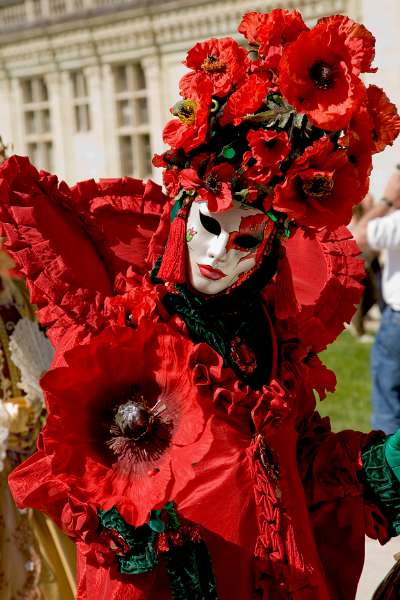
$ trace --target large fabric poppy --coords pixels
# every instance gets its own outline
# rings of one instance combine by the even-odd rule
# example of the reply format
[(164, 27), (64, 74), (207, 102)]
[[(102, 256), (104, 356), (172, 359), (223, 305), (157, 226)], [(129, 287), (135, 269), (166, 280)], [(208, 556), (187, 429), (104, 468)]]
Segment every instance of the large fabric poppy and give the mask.
[(297, 40), (286, 47), (283, 53), (280, 65), (279, 86), (286, 100), (300, 112), (305, 112), (313, 124), (327, 130), (339, 130), (345, 127), (365, 95), (365, 88), (359, 77), (360, 72), (369, 70), (374, 51), (374, 38), (365, 28), (345, 17), (340, 16), (321, 20), (312, 30), (300, 34)]
[(322, 138), (306, 149), (303, 155), (294, 161), (292, 166), (287, 173), (284, 182), (276, 186), (274, 192), (273, 206), (276, 210), (284, 212), (299, 225), (305, 225), (309, 228), (327, 227), (332, 230), (351, 221), (352, 206), (362, 199), (362, 189), (357, 179), (355, 168), (350, 162), (344, 150), (334, 150), (332, 142), (327, 138)]
[[(106, 510), (115, 506), (126, 521), (133, 525), (139, 525), (146, 521), (150, 511), (161, 506), (176, 495), (195, 475), (192, 465), (200, 460), (208, 450), (212, 440), (206, 416), (207, 402), (199, 403), (196, 388), (192, 386), (190, 374), (186, 367), (187, 357), (192, 344), (165, 325), (142, 321), (138, 330), (116, 327), (107, 329), (87, 344), (77, 347), (66, 353), (67, 366), (53, 369), (41, 380), (45, 392), (49, 414), (42, 438), (43, 449), (36, 454), (39, 464), (44, 452), (50, 458), (52, 476), (61, 482), (81, 504)], [(40, 484), (35, 478), (35, 461), (31, 459), (30, 502), (45, 511), (47, 498), (38, 499), (36, 490)], [(19, 490), (18, 469), (12, 476), (12, 486), (17, 500), (27, 489)], [(23, 469), (26, 483), (28, 473)]]
[(249, 65), (249, 60), (247, 54), (247, 50), (239, 45), (236, 41), (231, 38), (227, 38), (217, 39), (213, 38), (197, 44), (189, 50), (185, 63), (193, 71), (185, 75), (180, 82), (180, 89), (183, 96), (189, 95), (193, 84), (196, 78), (196, 74), (200, 74), (200, 79), (204, 79), (212, 83), (212, 94), (218, 97), (225, 96), (231, 91), (232, 87), (238, 84), (245, 75)]

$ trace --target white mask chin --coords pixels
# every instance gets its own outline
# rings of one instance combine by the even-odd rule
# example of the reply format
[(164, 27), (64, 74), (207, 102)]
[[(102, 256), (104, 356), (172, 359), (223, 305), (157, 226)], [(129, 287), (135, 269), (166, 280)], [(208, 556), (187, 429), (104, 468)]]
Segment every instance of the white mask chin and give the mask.
[(261, 211), (234, 201), (232, 209), (224, 212), (210, 213), (205, 202), (194, 201), (191, 206), (187, 221), (186, 232), (188, 251), (188, 274), (190, 283), (195, 290), (204, 294), (213, 295), (225, 290), (234, 284), (242, 274), (246, 273), (256, 265), (256, 254), (263, 239), (263, 234), (268, 217)]

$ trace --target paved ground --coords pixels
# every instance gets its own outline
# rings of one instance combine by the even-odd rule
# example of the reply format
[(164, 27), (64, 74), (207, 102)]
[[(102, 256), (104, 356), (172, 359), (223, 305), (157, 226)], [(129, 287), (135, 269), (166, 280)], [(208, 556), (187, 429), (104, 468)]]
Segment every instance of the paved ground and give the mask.
[[(358, 588), (356, 600), (370, 600), (377, 586), (394, 564), (394, 560), (393, 555), (400, 552), (400, 538), (395, 538), (390, 541), (386, 545), (382, 546), (376, 541), (367, 538), (366, 543), (366, 554), (365, 563), (361, 579)], [(400, 598), (400, 590), (399, 595)]]

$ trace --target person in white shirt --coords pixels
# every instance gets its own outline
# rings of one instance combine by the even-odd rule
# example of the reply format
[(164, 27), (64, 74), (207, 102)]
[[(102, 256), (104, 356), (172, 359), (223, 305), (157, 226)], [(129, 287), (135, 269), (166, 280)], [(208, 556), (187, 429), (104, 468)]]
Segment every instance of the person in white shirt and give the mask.
[(400, 426), (400, 209), (400, 170), (397, 169), (390, 178), (381, 201), (362, 218), (354, 232), (354, 236), (361, 249), (385, 250), (386, 254), (382, 280), (382, 292), (386, 306), (383, 312), (380, 325), (371, 354), (372, 382), (372, 403), (373, 407), (372, 426), (376, 429), (380, 429), (390, 434), (396, 431)]

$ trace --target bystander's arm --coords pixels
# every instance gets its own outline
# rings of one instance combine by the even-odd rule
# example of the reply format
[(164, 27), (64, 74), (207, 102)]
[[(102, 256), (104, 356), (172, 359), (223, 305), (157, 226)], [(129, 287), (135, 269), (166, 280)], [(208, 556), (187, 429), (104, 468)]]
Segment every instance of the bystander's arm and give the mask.
[[(378, 204), (369, 210), (360, 220), (354, 230), (354, 236), (358, 244), (363, 251), (368, 248), (381, 249), (387, 247), (386, 243), (389, 242), (389, 245), (398, 244), (397, 240), (394, 239), (390, 231), (386, 231), (387, 235), (383, 234), (390, 226), (390, 222), (382, 223), (379, 242), (378, 239), (371, 240), (370, 235), (373, 229), (368, 227), (369, 222), (375, 219), (379, 219), (388, 215), (395, 209), (400, 208), (400, 170), (397, 169), (390, 178), (386, 186), (383, 197)], [(374, 239), (377, 236), (373, 235)]]

